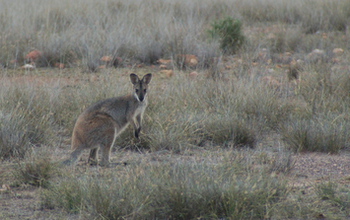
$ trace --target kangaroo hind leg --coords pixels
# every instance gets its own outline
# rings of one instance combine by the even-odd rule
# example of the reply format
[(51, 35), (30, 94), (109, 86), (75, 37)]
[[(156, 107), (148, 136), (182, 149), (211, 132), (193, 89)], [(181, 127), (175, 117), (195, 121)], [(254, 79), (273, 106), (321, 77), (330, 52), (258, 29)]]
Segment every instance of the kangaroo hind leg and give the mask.
[(90, 165), (94, 166), (98, 164), (98, 149), (100, 148), (96, 147), (98, 148), (94, 148), (90, 150), (90, 152), (88, 162)]

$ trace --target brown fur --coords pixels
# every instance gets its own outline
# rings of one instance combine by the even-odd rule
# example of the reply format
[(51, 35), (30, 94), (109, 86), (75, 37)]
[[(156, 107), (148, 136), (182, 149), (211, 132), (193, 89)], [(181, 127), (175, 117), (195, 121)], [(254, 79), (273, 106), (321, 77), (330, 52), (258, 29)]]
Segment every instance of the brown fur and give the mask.
[(141, 130), (142, 117), (147, 105), (147, 90), (149, 82), (151, 81), (152, 75), (150, 74), (145, 75), (141, 81), (136, 74), (131, 74), (130, 77), (131, 81), (134, 86), (134, 90), (133, 94), (99, 101), (88, 108), (79, 116), (74, 127), (72, 137), (72, 151), (70, 158), (63, 163), (68, 164), (76, 162), (84, 149), (90, 149), (89, 162), (92, 164), (97, 164), (98, 149), (102, 149), (102, 157), (100, 165), (105, 166), (109, 164), (110, 152), (116, 138), (129, 124), (133, 124), (135, 137), (138, 138)]

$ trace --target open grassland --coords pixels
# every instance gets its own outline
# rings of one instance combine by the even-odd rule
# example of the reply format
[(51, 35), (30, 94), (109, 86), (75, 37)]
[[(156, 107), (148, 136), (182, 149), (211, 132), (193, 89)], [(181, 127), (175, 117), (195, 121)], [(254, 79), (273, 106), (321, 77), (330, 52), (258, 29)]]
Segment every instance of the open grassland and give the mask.
[[(328, 51), (336, 47), (344, 47), (348, 43), (339, 36), (347, 32), (350, 15), (350, 5), (349, 1), (314, 0), (308, 1), (298, 0), (291, 2), (282, 0), (276, 1), (265, 0), (233, 1), (222, 0), (216, 1), (190, 1), (186, 2), (181, 0), (172, 1), (147, 0), (116, 1), (106, 0), (99, 1), (89, 0), (80, 0), (72, 2), (68, 0), (56, 1), (37, 0), (29, 3), (21, 0), (13, 1), (1, 1), (0, 18), (0, 27), (2, 31), (0, 41), (0, 62), (4, 65), (12, 65), (10, 61), (17, 60), (18, 64), (23, 64), (23, 58), (30, 50), (37, 49), (43, 52), (43, 58), (39, 64), (43, 66), (51, 66), (58, 62), (64, 63), (70, 66), (77, 66), (81, 65), (93, 69), (97, 67), (100, 58), (104, 55), (113, 55), (126, 59), (140, 62), (153, 63), (160, 58), (170, 58), (180, 54), (194, 54), (200, 57), (200, 66), (206, 66), (210, 59), (220, 55), (219, 44), (215, 41), (208, 39), (208, 31), (214, 21), (229, 17), (240, 19), (244, 24), (244, 28), (247, 32), (248, 41), (244, 47), (250, 57), (260, 48), (267, 48), (269, 52), (284, 52), (307, 53), (317, 48)], [(324, 33), (329, 33), (328, 40), (318, 37)]]
[[(350, 158), (349, 154), (350, 134), (350, 2), (329, 0), (293, 1), (280, 0), (216, 1), (166, 1), (148, 0), (114, 1), (110, 0), (44, 1), (0, 0), (0, 72), (0, 219), (342, 219), (350, 217)], [(150, 72), (154, 73), (140, 143), (133, 138), (130, 128), (118, 138), (111, 160), (120, 165), (109, 168), (87, 166), (87, 151), (75, 168), (59, 165), (69, 154), (70, 136), (77, 116), (89, 105), (99, 100), (131, 92), (129, 76), (132, 72), (142, 75)], [(40, 50), (41, 56), (36, 59), (25, 57), (32, 50)], [(104, 65), (100, 58), (107, 55), (115, 59), (111, 65)], [(37, 66), (32, 70), (19, 68), (30, 61)], [(183, 57), (190, 54), (196, 56), (195, 63), (188, 63)], [(227, 41), (227, 33), (240, 41)], [(159, 59), (172, 60), (164, 67)], [(232, 26), (228, 17), (240, 22)], [(225, 32), (220, 32), (222, 26), (229, 27)], [(57, 63), (63, 64), (65, 68), (57, 68)]]

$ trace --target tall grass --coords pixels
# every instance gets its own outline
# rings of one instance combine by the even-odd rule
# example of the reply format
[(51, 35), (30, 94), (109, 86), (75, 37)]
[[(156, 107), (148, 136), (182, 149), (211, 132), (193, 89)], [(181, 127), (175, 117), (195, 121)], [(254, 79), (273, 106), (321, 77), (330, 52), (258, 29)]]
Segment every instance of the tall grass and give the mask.
[(348, 10), (350, 6), (348, 2), (344, 1), (328, 1), (330, 0), (314, 1), (271, 1), (270, 0), (262, 1), (251, 0), (237, 3), (239, 6), (239, 10), (246, 20), (253, 22), (280, 22), (288, 24), (294, 24), (301, 25), (305, 33), (314, 33), (318, 31), (344, 31), (348, 23), (349, 14)]
[(343, 0), (335, 2), (330, 0), (316, 1), (262, 1), (251, 0), (247, 1), (195, 1), (185, 2), (181, 0), (173, 1), (164, 1), (150, 0), (146, 1), (134, 0), (128, 2), (107, 0), (99, 1), (90, 0), (86, 1), (42, 1), (28, 2), (19, 0), (9, 1), (2, 0), (0, 14), (1, 21), (0, 48), (2, 52), (0, 56), (0, 63), (10, 65), (10, 60), (17, 59), (21, 65), (24, 61), (24, 57), (30, 50), (37, 49), (43, 51), (43, 61), (41, 65), (51, 66), (56, 62), (61, 62), (74, 66), (82, 64), (94, 67), (99, 65), (101, 56), (106, 55), (116, 56), (148, 63), (153, 63), (161, 57), (174, 57), (178, 54), (194, 54), (200, 57), (200, 65), (204, 65), (207, 58), (218, 56), (221, 52), (219, 44), (210, 42), (208, 32), (212, 23), (227, 17), (241, 20), (244, 26), (249, 25), (253, 22), (274, 22), (280, 24), (294, 25), (305, 33), (340, 31), (345, 32), (350, 16), (348, 12), (350, 7), (348, 1)]
[[(61, 61), (74, 62), (74, 57), (84, 60), (86, 64), (98, 63), (102, 55), (112, 55), (139, 60), (148, 63), (152, 63), (164, 56), (169, 57), (178, 54), (194, 53), (198, 55), (206, 56), (211, 49), (204, 46), (205, 39), (201, 33), (210, 18), (210, 5), (198, 7), (196, 3), (189, 2), (184, 5), (177, 2), (167, 2), (151, 1), (146, 3), (142, 1), (120, 2), (106, 1), (75, 2), (65, 1), (61, 2), (53, 1), (28, 5), (24, 2), (4, 2), (1, 13), (4, 19), (3, 28), (8, 33), (4, 36), (3, 47), (7, 51), (2, 62), (8, 61), (14, 58), (21, 59), (25, 53), (34, 48), (41, 50), (45, 53), (52, 54)], [(12, 11), (13, 5), (17, 5), (16, 14)]]
[(5, 159), (15, 157), (22, 157), (33, 147), (50, 144), (57, 140), (51, 118), (52, 112), (53, 112), (51, 99), (54, 94), (44, 88), (41, 89), (35, 88), (30, 84), (15, 85), (10, 83), (5, 80), (1, 82), (0, 109), (0, 158)]
[(342, 72), (332, 71), (329, 64), (318, 64), (308, 70), (311, 72), (303, 75), (304, 82), (298, 90), (300, 96), (308, 105), (307, 109), (308, 114), (303, 115), (292, 116), (288, 122), (282, 125), (282, 134), (286, 142), (290, 147), (296, 151), (313, 151), (330, 152), (335, 153), (342, 149), (349, 149), (348, 143), (349, 137), (348, 133), (349, 129), (348, 122), (349, 121), (348, 114), (349, 107), (348, 100), (348, 88), (349, 78)]

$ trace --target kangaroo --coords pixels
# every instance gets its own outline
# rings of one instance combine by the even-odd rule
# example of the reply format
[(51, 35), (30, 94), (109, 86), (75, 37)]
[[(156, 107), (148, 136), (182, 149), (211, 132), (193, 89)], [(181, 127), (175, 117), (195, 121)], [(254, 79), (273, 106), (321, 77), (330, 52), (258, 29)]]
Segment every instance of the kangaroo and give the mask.
[(143, 115), (147, 105), (147, 89), (152, 77), (151, 73), (147, 74), (140, 80), (136, 74), (132, 73), (130, 76), (131, 83), (133, 84), (133, 93), (129, 95), (106, 99), (98, 102), (92, 105), (82, 112), (78, 118), (73, 129), (71, 147), (73, 151), (72, 152), (69, 159), (63, 162), (63, 164), (71, 164), (76, 162), (81, 155), (83, 150), (88, 149), (90, 150), (89, 160), (88, 160), (91, 165), (95, 165), (99, 162), (97, 158), (99, 149), (102, 149), (102, 158), (100, 164), (102, 166), (108, 166), (110, 163), (110, 151), (116, 139), (125, 129), (130, 123), (134, 129), (134, 136), (139, 140)]

